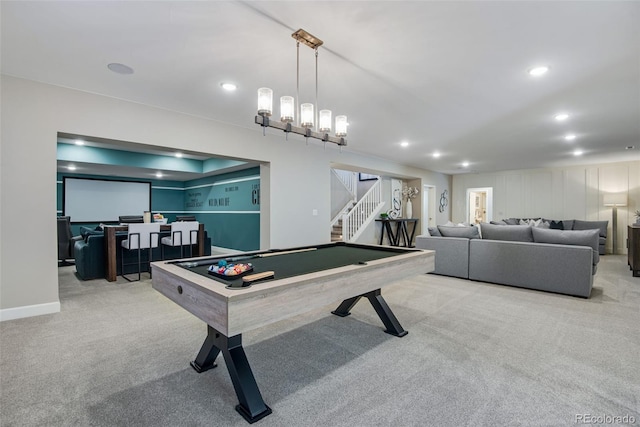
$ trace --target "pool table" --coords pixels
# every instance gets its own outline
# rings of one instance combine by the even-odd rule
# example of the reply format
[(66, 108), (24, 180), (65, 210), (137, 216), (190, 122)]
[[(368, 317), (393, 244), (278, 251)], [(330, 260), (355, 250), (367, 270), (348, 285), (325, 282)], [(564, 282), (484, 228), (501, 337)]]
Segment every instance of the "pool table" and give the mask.
[[(248, 422), (252, 423), (270, 414), (272, 410), (264, 403), (242, 345), (242, 333), (343, 300), (332, 313), (339, 316), (348, 316), (352, 307), (363, 297), (371, 303), (389, 334), (400, 337), (407, 334), (381, 295), (381, 288), (402, 279), (434, 271), (434, 251), (339, 242), (306, 247), (243, 253), (225, 257), (211, 257), (152, 263), (152, 287), (203, 321), (207, 324), (207, 337), (191, 365), (198, 373), (216, 367), (215, 359), (222, 351), (239, 403), (235, 408)], [(245, 273), (250, 276), (273, 275), (262, 280), (245, 282), (247, 276), (229, 280), (209, 273), (209, 266), (215, 269), (222, 259), (229, 264), (252, 264), (253, 271)]]

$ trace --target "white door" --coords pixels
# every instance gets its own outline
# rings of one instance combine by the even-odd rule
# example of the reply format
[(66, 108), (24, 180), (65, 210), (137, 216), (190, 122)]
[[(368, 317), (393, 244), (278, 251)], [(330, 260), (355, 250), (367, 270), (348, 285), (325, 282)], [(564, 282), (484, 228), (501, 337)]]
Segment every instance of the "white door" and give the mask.
[(423, 203), (422, 210), (422, 219), (421, 217), (422, 228), (421, 226), (423, 236), (428, 234), (428, 227), (432, 227), (436, 225), (435, 221), (435, 211), (436, 207), (435, 194), (435, 186), (429, 185), (423, 185), (423, 195), (422, 199)]
[(471, 224), (475, 224), (483, 222), (489, 222), (493, 219), (492, 208), (493, 204), (492, 195), (493, 190), (490, 186), (483, 188), (471, 188), (467, 189), (467, 221)]

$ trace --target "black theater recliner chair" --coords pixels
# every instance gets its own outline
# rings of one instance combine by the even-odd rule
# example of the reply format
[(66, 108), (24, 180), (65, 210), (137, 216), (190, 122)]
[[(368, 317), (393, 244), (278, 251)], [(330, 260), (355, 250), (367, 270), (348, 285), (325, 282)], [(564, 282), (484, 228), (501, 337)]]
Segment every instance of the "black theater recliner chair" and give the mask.
[(76, 241), (82, 240), (82, 236), (72, 236), (70, 224), (70, 216), (62, 216), (57, 218), (57, 227), (58, 249), (58, 260), (61, 265), (70, 265), (73, 263), (66, 261), (70, 259), (72, 260), (75, 258), (74, 253), (74, 246)]

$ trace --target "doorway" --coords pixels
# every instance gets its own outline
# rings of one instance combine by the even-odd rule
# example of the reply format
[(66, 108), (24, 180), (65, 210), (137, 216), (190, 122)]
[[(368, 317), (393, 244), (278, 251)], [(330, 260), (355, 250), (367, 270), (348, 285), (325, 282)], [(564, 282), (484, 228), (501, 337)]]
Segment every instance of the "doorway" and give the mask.
[(490, 222), (493, 218), (493, 214), (492, 210), (493, 204), (493, 199), (492, 195), (493, 191), (493, 187), (486, 187), (482, 188), (467, 188), (467, 211), (466, 220), (471, 224), (477, 224), (483, 222)]
[(436, 204), (435, 197), (436, 191), (435, 186), (431, 185), (423, 185), (423, 195), (422, 199), (423, 203), (422, 208), (422, 216), (421, 220), (422, 226), (422, 235), (428, 235), (428, 227), (434, 227), (436, 224), (436, 218), (435, 220), (436, 212)]

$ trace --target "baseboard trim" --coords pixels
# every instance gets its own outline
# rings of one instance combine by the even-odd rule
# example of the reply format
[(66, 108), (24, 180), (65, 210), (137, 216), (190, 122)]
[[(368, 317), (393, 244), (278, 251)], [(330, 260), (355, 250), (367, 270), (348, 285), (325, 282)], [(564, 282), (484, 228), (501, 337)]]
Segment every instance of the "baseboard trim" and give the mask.
[(56, 302), (32, 305), (5, 309), (0, 309), (0, 322), (5, 321), (23, 318), (56, 313), (60, 312), (60, 301)]

